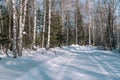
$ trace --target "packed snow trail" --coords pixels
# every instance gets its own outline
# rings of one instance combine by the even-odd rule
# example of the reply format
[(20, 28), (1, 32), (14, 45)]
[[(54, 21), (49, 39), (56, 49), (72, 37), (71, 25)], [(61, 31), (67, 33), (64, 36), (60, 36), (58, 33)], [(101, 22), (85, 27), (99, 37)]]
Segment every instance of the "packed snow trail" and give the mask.
[[(41, 50), (39, 50), (34, 54), (30, 56), (26, 56), (23, 58), (19, 60), (19, 58), (16, 62), (12, 61), (6, 61), (6, 63), (11, 62), (11, 64), (18, 65), (16, 66), (11, 65), (4, 67), (3, 68), (5, 61), (3, 60), (1, 61), (0, 68), (5, 70), (5, 73), (4, 71), (0, 70), (0, 80), (120, 80), (120, 54), (115, 53), (108, 51), (101, 51), (96, 49), (98, 48), (94, 47), (90, 47), (80, 46), (71, 45), (73, 46), (58, 48), (52, 49), (49, 51), (45, 51), (43, 52), (47, 54), (40, 54), (42, 53)], [(3, 74), (7, 74), (7, 77), (2, 77)], [(11, 75), (8, 76), (8, 72), (9, 74), (11, 70), (12, 71)], [(20, 62), (19, 65), (17, 61), (21, 61)], [(14, 73), (17, 73), (16, 76)], [(55, 55), (56, 53), (57, 55), (57, 56)], [(1, 71), (3, 72), (2, 74)], [(13, 73), (13, 76), (12, 74)]]

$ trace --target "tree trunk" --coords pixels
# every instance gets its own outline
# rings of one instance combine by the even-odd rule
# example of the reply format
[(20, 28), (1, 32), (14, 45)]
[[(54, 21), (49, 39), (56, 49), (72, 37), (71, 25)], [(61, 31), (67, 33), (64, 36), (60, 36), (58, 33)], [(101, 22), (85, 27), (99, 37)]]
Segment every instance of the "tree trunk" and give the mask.
[(69, 42), (69, 29), (67, 24), (67, 39), (66, 46), (68, 46)]
[[(64, 24), (64, 0), (61, 0), (61, 19), (62, 17), (61, 21), (62, 31), (62, 36), (64, 36), (64, 27), (65, 29)], [(61, 44), (62, 46), (64, 43), (62, 39)]]
[(11, 39), (11, 22), (12, 18), (11, 15), (11, 11), (9, 9), (10, 14), (9, 15), (9, 39)]
[(89, 47), (91, 44), (91, 14), (90, 16), (89, 27)]
[(2, 10), (0, 8), (0, 17), (1, 21), (0, 19), (1, 22), (0, 33), (4, 32), (3, 31), (3, 27), (4, 29), (3, 24), (3, 19), (1, 18), (3, 18), (2, 14)]
[(78, 19), (77, 16), (78, 18), (77, 10), (76, 8), (76, 46), (78, 43)]
[(48, 37), (47, 44), (46, 48), (49, 49), (50, 47), (50, 32), (51, 20), (51, 0), (49, 0), (49, 18), (48, 31)]
[(62, 23), (62, 35), (64, 32), (64, 1), (62, 0), (61, 3), (61, 11)]
[(34, 0), (34, 29), (33, 36), (33, 40), (32, 45), (34, 49), (36, 45), (35, 46), (36, 34), (36, 0)]
[[(26, 15), (27, 4), (28, 0), (25, 0), (24, 3), (24, 9), (23, 7), (23, 3), (22, 5), (23, 1), (24, 0), (20, 0), (20, 11), (19, 24), (19, 39), (18, 46), (19, 48), (18, 52), (18, 56), (22, 56), (23, 42), (23, 31), (25, 27), (25, 23)], [(23, 17), (22, 15), (23, 13)]]
[(20, 7), (19, 14), (20, 12), (19, 21), (19, 40), (18, 45), (19, 49), (18, 54), (20, 57), (22, 54), (22, 41), (23, 33), (22, 35), (23, 30), (22, 17), (22, 10), (23, 12), (22, 7), (23, 7), (22, 4), (22, 0), (20, 0)]
[(17, 12), (16, 14), (16, 8), (15, 3), (16, 5), (15, 1), (17, 0), (12, 0), (12, 4), (13, 12), (13, 58), (16, 58), (17, 56), (16, 41), (16, 32), (17, 24), (16, 26), (17, 22), (17, 18), (16, 16)]
[(45, 35), (45, 31), (46, 19), (46, 0), (45, 0), (44, 7), (44, 20), (43, 29), (42, 42), (42, 49), (44, 46)]
[(95, 27), (93, 25), (93, 45), (95, 45)]

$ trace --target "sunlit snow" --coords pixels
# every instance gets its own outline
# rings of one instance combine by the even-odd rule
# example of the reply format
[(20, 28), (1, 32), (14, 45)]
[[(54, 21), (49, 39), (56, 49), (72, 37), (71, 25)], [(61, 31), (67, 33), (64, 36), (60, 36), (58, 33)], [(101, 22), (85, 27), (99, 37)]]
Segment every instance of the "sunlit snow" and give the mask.
[(0, 61), (0, 80), (120, 80), (120, 54), (108, 51), (98, 50), (97, 47), (80, 46), (76, 45), (73, 45), (69, 46), (64, 46), (60, 48), (59, 47), (50, 49), (51, 50), (39, 49), (36, 51), (24, 50), (24, 56), (20, 58), (12, 59), (14, 58), (8, 58), (4, 56), (0, 56), (3, 58)]

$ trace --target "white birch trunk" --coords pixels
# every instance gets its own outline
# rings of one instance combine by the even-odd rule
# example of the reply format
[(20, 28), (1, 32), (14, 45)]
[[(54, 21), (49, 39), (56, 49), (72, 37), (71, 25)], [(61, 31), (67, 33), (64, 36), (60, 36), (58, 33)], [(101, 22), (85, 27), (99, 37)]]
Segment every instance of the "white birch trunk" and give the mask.
[[(64, 34), (64, 27), (65, 29), (64, 24), (64, 0), (61, 0), (61, 21), (62, 31), (61, 35), (62, 33), (62, 37)], [(62, 46), (63, 44), (63, 40), (61, 44)]]
[(12, 25), (11, 21), (12, 19), (11, 14), (11, 10), (9, 10), (9, 14), (10, 12), (9, 17), (9, 39), (11, 39), (11, 23)]
[(62, 35), (64, 32), (64, 6), (63, 2), (65, 1), (62, 0), (61, 5), (61, 10), (62, 22)]
[(26, 17), (25, 19), (26, 15), (27, 5), (28, 0), (25, 0), (24, 3), (23, 8), (24, 6), (23, 12), (24, 10), (23, 14), (23, 18), (22, 25), (22, 30), (24, 30), (25, 24)]
[(93, 23), (93, 45), (95, 45), (95, 28)]
[(89, 3), (89, 47), (91, 44), (91, 16), (90, 5), (90, 1)]
[(12, 4), (13, 12), (13, 57), (16, 58), (17, 57), (17, 53), (16, 49), (17, 51), (16, 46), (16, 25), (17, 21), (16, 14), (16, 8), (15, 3), (16, 5), (15, 0), (12, 0)]
[(66, 25), (67, 29), (67, 35), (66, 38), (67, 36), (66, 46), (70, 45), (69, 44), (69, 11), (67, 11), (67, 16), (66, 14), (67, 20), (67, 27)]
[(67, 45), (65, 46), (68, 46), (69, 40), (69, 29), (67, 24)]
[[(25, 27), (25, 18), (26, 14), (27, 4), (28, 0), (25, 0), (24, 3), (24, 7), (22, 3), (23, 0), (20, 0), (20, 11), (19, 24), (19, 41), (18, 46), (19, 44), (19, 49), (18, 56), (22, 56), (22, 52), (23, 44), (22, 38), (23, 40), (23, 31)], [(23, 12), (23, 17), (22, 15)]]
[(103, 17), (101, 9), (101, 0), (99, 0), (99, 4), (100, 14), (99, 19), (101, 22), (100, 21), (101, 26), (100, 24), (101, 28), (100, 26), (101, 34), (101, 41), (103, 44), (104, 38), (103, 40), (104, 36), (103, 32), (104, 34), (103, 30), (103, 26), (102, 17)]
[(117, 21), (117, 40), (116, 44), (117, 42), (117, 47), (120, 53), (120, 32), (119, 21)]
[(35, 48), (35, 44), (36, 34), (36, 0), (34, 0), (34, 26), (33, 39), (33, 43), (32, 44), (33, 48)]
[(44, 7), (44, 20), (43, 29), (42, 42), (42, 49), (44, 46), (45, 35), (45, 31), (46, 19), (46, 0), (45, 0)]
[[(103, 44), (104, 40), (104, 35), (103, 26), (103, 22), (101, 22), (102, 26), (101, 27), (101, 41)], [(102, 21), (102, 20), (101, 19), (101, 21)]]
[(2, 13), (0, 8), (0, 17), (1, 21), (0, 19), (1, 22), (0, 33), (2, 32)]
[(118, 31), (117, 36), (117, 47), (120, 53), (120, 33)]
[(120, 31), (119, 22), (117, 22), (117, 47), (120, 53)]
[(3, 31), (4, 27), (3, 23), (3, 19), (1, 18), (3, 18), (2, 14), (2, 10), (0, 8), (0, 17), (1, 21), (0, 19), (1, 23), (1, 28), (0, 26), (1, 30), (0, 28), (0, 33)]
[(9, 26), (8, 24), (9, 29), (8, 27), (9, 33), (9, 39), (11, 39), (11, 22), (12, 18), (11, 15), (12, 17), (12, 12), (11, 8), (12, 8), (11, 4), (11, 0), (5, 0), (6, 6), (8, 10), (9, 14)]
[(89, 47), (91, 44), (91, 16), (90, 14), (90, 18), (89, 27)]
[(77, 16), (78, 18), (77, 10), (76, 8), (76, 46), (78, 43), (78, 22), (77, 24), (78, 19)]
[(76, 0), (76, 46), (78, 43), (78, 14), (79, 16), (78, 11), (80, 9), (79, 6), (79, 0)]
[(51, 0), (49, 0), (49, 19), (48, 32), (48, 37), (46, 49), (47, 47), (49, 50), (50, 44), (50, 32), (51, 20)]
[(19, 21), (19, 44), (18, 42), (19, 50), (18, 55), (21, 56), (22, 54), (22, 35), (23, 37), (22, 33), (23, 29), (22, 18), (22, 6), (23, 8), (22, 4), (22, 0), (20, 0), (20, 7), (19, 11), (20, 9), (19, 14), (20, 12)]
[[(2, 21), (3, 23), (2, 18), (2, 13), (0, 8), (0, 20), (1, 18), (0, 22), (1, 21), (0, 25), (1, 23), (0, 32), (1, 34), (2, 30)], [(0, 49), (2, 49), (2, 45), (0, 43)]]

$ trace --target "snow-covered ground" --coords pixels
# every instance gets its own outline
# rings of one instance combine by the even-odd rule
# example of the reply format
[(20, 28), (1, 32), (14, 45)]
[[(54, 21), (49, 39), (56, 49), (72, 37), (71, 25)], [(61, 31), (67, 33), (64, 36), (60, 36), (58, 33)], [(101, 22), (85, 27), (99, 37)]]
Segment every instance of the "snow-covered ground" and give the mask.
[(115, 53), (108, 51), (97, 50), (97, 48), (96, 47), (92, 47), (80, 46), (71, 45), (71, 46), (59, 48), (49, 49), (51, 50), (47, 51), (43, 49), (39, 49), (36, 51), (32, 51), (28, 52), (27, 50), (23, 52), (26, 54), (21, 58), (15, 58), (17, 59), (3, 57), (0, 61), (0, 80), (120, 80), (120, 55), (119, 53)]

